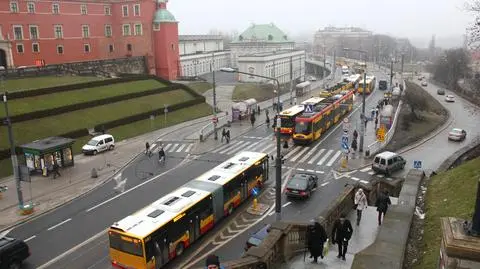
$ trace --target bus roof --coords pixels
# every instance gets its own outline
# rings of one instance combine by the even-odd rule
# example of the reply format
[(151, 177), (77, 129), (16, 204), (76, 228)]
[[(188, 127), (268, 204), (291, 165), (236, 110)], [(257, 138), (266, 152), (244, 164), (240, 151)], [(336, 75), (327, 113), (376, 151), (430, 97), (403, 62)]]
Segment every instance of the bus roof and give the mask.
[(296, 88), (304, 88), (310, 85), (311, 83), (309, 81), (306, 81), (302, 82), (296, 85)]
[(304, 111), (304, 106), (302, 105), (296, 105), (292, 107), (285, 110), (281, 112), (280, 111), (280, 116), (293, 116), (298, 114)]
[(242, 152), (224, 162), (213, 169), (203, 174), (195, 180), (206, 182), (214, 183), (220, 185), (224, 185), (240, 173), (250, 166), (261, 160), (268, 155), (264, 153), (252, 152)]
[(159, 226), (163, 225), (176, 218), (180, 214), (196, 203), (200, 201), (210, 194), (209, 192), (182, 186), (174, 191), (164, 196), (156, 201), (133, 214), (113, 224), (111, 227), (117, 229), (121, 230), (131, 235), (139, 238), (143, 238), (156, 230)]
[(318, 97), (314, 97), (310, 98), (302, 102), (301, 105), (317, 104), (324, 100), (326, 98)]

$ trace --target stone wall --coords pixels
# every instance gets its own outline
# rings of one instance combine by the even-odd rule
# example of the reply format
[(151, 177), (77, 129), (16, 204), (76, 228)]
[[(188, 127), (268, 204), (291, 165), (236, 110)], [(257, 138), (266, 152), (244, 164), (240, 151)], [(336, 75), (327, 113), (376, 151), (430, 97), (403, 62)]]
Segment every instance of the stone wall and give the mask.
[(443, 162), (438, 169), (438, 172), (442, 172), (448, 170), (457, 166), (463, 163), (464, 162), (474, 158), (480, 156), (480, 137), (476, 137), (475, 139), (466, 146), (462, 147), (461, 149), (457, 151)]
[(392, 205), (386, 215), (384, 221), (374, 242), (368, 247), (356, 254), (353, 261), (352, 268), (357, 269), (388, 268), (391, 269), (402, 269), (403, 265), (404, 255), (407, 246), (407, 242), (415, 208), (416, 198), (420, 182), (425, 176), (423, 170), (411, 169), (407, 175), (399, 196), (398, 205)]

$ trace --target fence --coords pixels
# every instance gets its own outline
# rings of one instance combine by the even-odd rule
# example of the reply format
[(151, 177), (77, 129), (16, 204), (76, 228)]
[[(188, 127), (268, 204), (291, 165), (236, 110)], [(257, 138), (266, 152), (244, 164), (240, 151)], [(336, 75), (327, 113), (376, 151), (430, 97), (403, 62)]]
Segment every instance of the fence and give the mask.
[[(193, 137), (188, 137), (191, 139), (199, 139), (200, 141), (204, 141), (204, 138), (205, 139), (215, 131), (215, 126), (213, 122), (208, 123), (208, 124), (201, 128), (199, 132), (193, 134)], [(217, 116), (218, 120), (216, 128), (218, 133), (218, 129), (220, 129), (225, 126), (228, 126), (231, 122), (231, 118), (228, 113), (218, 113)]]

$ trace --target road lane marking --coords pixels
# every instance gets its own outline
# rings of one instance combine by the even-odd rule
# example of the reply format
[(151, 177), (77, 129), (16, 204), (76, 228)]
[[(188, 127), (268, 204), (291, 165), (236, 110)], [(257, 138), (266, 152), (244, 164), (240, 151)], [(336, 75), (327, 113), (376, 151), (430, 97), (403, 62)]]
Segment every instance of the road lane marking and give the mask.
[(179, 144), (177, 143), (175, 143), (169, 151), (170, 152), (174, 152), (176, 148), (177, 148)]
[(310, 149), (309, 147), (306, 147), (302, 150), (289, 161), (294, 162), (299, 158), (304, 155), (306, 151)]
[(164, 149), (164, 151), (166, 151), (173, 145), (171, 144), (167, 144)]
[(246, 151), (250, 149), (254, 146), (255, 146), (262, 141), (257, 141), (259, 142), (256, 142), (250, 145), (243, 149)]
[(300, 160), (299, 162), (303, 162), (302, 163), (306, 161), (313, 153), (315, 153), (317, 149), (321, 144), (320, 143), (318, 144), (314, 147), (301, 159)]
[(152, 150), (156, 147), (156, 144), (154, 143), (150, 146)]
[(35, 236), (37, 235), (34, 235), (28, 238), (23, 240), (25, 242), (27, 242), (37, 237)]
[(301, 171), (305, 171), (305, 169), (301, 168), (296, 168), (296, 170)]
[(296, 153), (303, 148), (299, 147), (295, 147), (295, 148), (285, 155), (284, 158), (287, 159), (291, 156)]
[(283, 205), (282, 204), (282, 208), (283, 208), (291, 204), (291, 202), (288, 202)]
[(356, 177), (351, 177), (352, 180), (359, 181), (360, 179)]
[(333, 150), (329, 150), (320, 160), (317, 164), (318, 165), (322, 165), (326, 160), (333, 152)]
[(361, 183), (368, 184), (369, 182), (364, 180), (360, 180)]
[(63, 221), (47, 229), (49, 231), (50, 231), (68, 222), (72, 220), (71, 218), (68, 219)]
[(370, 168), (372, 167), (366, 167), (366, 168), (359, 170), (362, 172), (366, 172), (372, 169)]
[(260, 150), (258, 151), (261, 152), (266, 152), (267, 149), (275, 145), (272, 144), (270, 144)]
[(242, 146), (242, 145), (250, 142), (247, 141), (240, 141), (234, 145), (230, 146), (232, 147), (227, 147), (227, 148), (219, 152), (220, 154), (224, 154), (230, 151), (230, 152), (236, 148), (238, 148)]
[(337, 151), (336, 153), (330, 160), (326, 165), (328, 166), (332, 166), (333, 164), (340, 155), (342, 153), (341, 151)]
[(329, 184), (331, 182), (326, 182), (322, 184), (321, 183), (321, 187), (323, 187)]
[(175, 151), (177, 152), (181, 152), (181, 151), (186, 145), (187, 144), (183, 144)]
[(315, 170), (316, 173), (323, 174), (326, 172), (317, 170), (316, 172)]
[(312, 173), (316, 172), (312, 169), (305, 170), (308, 172)]
[(314, 154), (314, 158), (313, 156), (308, 163), (308, 164), (312, 164), (315, 160), (316, 159), (321, 156), (321, 154), (326, 150), (324, 149), (320, 149), (320, 150), (315, 156)]
[(230, 144), (231, 143), (227, 143), (223, 145), (212, 151), (212, 153), (218, 153), (223, 150), (227, 148), (233, 147), (238, 144), (242, 142), (241, 140), (237, 140), (239, 141), (235, 141)]
[(375, 176), (382, 178), (385, 176), (382, 174), (379, 174)]
[(190, 152), (191, 148), (195, 145), (192, 143), (186, 148), (185, 152)]
[(367, 173), (370, 175), (374, 175), (376, 173), (372, 171)]

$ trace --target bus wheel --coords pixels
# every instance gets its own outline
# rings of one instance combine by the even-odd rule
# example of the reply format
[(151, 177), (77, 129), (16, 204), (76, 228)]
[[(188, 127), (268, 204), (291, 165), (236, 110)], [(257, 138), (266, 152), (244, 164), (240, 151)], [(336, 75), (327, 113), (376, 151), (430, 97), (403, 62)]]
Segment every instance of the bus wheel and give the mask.
[(230, 204), (228, 208), (228, 215), (231, 215), (232, 214), (234, 209), (233, 204)]
[(176, 256), (178, 256), (182, 255), (182, 254), (184, 250), (184, 246), (183, 242), (181, 242), (177, 244), (176, 249)]

